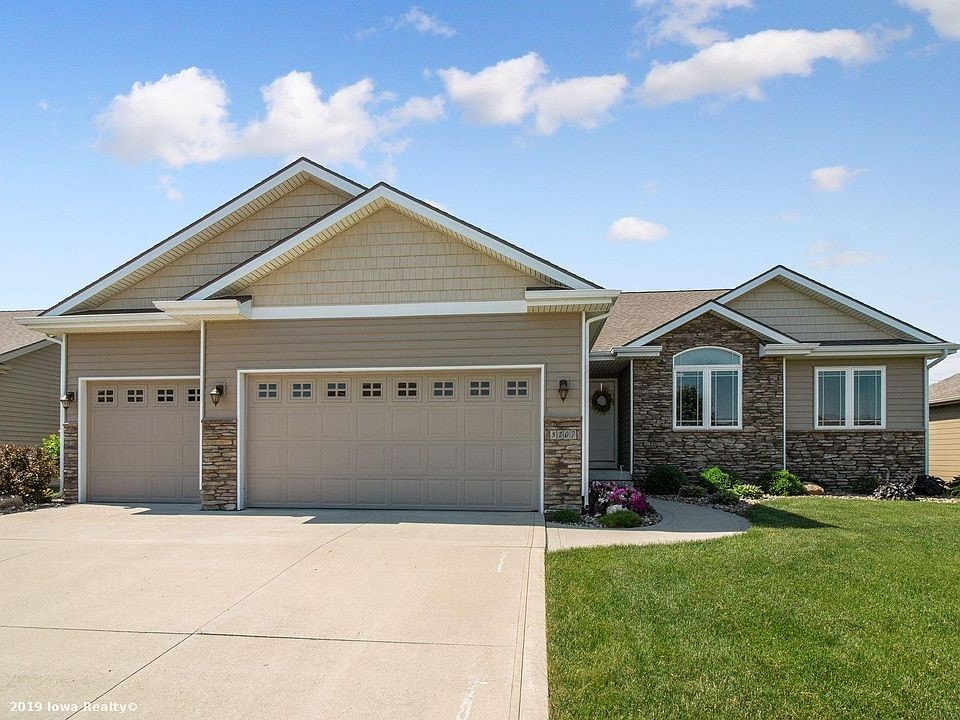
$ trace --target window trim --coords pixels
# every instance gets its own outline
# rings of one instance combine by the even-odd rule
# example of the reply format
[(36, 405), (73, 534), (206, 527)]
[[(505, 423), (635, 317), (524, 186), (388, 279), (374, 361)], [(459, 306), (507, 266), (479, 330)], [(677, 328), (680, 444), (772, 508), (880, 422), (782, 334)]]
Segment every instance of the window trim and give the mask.
[[(419, 376), (409, 377), (395, 377), (392, 384), (393, 388), (393, 395), (392, 400), (402, 402), (417, 402), (422, 399), (424, 384)], [(411, 388), (415, 391), (415, 395), (400, 395), (400, 383), (404, 383), (408, 385), (405, 389), (408, 393)], [(410, 383), (414, 384), (413, 388), (408, 387)]]
[[(533, 399), (532, 384), (530, 378), (513, 376), (504, 376), (502, 380), (502, 399), (510, 401), (527, 401)], [(511, 382), (520, 383), (524, 383), (524, 394), (517, 393), (512, 395), (509, 394), (509, 389), (508, 384)], [(519, 390), (519, 385), (513, 389)]]
[[(494, 377), (467, 377), (465, 381), (464, 396), (464, 400), (479, 401), (491, 401), (496, 398), (497, 384)], [(486, 395), (479, 394), (474, 396), (470, 392), (471, 389), (470, 384), (474, 382), (480, 383), (487, 382), (489, 393)], [(482, 390), (482, 387), (478, 387), (478, 390)]]
[[(741, 431), (743, 427), (743, 354), (722, 346), (707, 345), (687, 348), (673, 355), (671, 361), (672, 367), (671, 400), (672, 430), (677, 431), (708, 432)], [(708, 423), (694, 426), (678, 424), (677, 411), (677, 388), (678, 372), (703, 372), (703, 413), (700, 421), (709, 423), (709, 417), (712, 406), (712, 371), (737, 371), (739, 393), (737, 421), (736, 425), (713, 426)], [(691, 351), (703, 349), (722, 350), (738, 357), (739, 363), (735, 365), (676, 365), (677, 357)]]
[[(322, 379), (322, 394), (320, 397), (320, 402), (348, 403), (352, 401), (353, 384), (348, 376), (347, 378), (326, 378)], [(345, 385), (345, 393), (343, 396), (329, 395), (329, 384), (341, 384)], [(336, 392), (339, 392), (340, 388), (336, 388)]]
[[(389, 384), (385, 379), (375, 378), (365, 379), (361, 378), (358, 382), (357, 390), (358, 398), (361, 402), (386, 402)], [(371, 385), (376, 384), (380, 385), (379, 389), (380, 395), (364, 395), (364, 387), (365, 383)], [(374, 392), (375, 388), (371, 387), (368, 391)]]
[[(179, 406), (179, 393), (177, 385), (170, 385), (165, 384), (161, 385), (157, 385), (150, 394), (151, 407), (171, 408)], [(173, 395), (163, 396), (173, 398), (170, 400), (160, 400), (160, 393), (172, 390)]]
[[(815, 366), (813, 376), (813, 428), (817, 431), (852, 431), (856, 432), (883, 431), (887, 428), (887, 370), (885, 365), (878, 366), (868, 365), (838, 365), (836, 366)], [(880, 371), (881, 383), (881, 421), (879, 425), (854, 425), (855, 400), (854, 393), (854, 371)], [(819, 408), (820, 404), (819, 387), (819, 381), (820, 373), (825, 371), (844, 372), (844, 384), (846, 393), (845, 404), (845, 420), (843, 425), (827, 425), (823, 426), (819, 424)]]
[[(428, 383), (429, 389), (429, 400), (440, 402), (449, 402), (458, 400), (459, 392), (459, 384), (457, 378), (431, 378)], [(436, 389), (435, 386), (438, 383), (452, 383), (452, 395), (442, 395), (438, 396), (434, 394)], [(445, 387), (440, 389), (446, 390)]]
[[(137, 386), (135, 387), (129, 387), (125, 388), (123, 402), (123, 406), (147, 406), (148, 398), (146, 387), (142, 386)], [(140, 399), (131, 399), (131, 397), (138, 398)], [(139, 395), (135, 394), (139, 391)]]
[[(317, 384), (315, 380), (311, 378), (304, 378), (296, 377), (288, 379), (286, 391), (287, 399), (293, 403), (305, 403), (316, 402), (317, 398)], [(303, 392), (304, 388), (302, 386), (308, 383), (310, 395), (306, 397), (295, 397), (294, 394), (295, 391)], [(294, 384), (300, 384), (301, 388), (298, 390), (294, 388)]]
[[(258, 379), (255, 384), (252, 395), (255, 402), (268, 403), (278, 403), (282, 401), (283, 395), (283, 384), (279, 378), (270, 378), (268, 379)], [(260, 384), (276, 384), (276, 397), (259, 397)]]

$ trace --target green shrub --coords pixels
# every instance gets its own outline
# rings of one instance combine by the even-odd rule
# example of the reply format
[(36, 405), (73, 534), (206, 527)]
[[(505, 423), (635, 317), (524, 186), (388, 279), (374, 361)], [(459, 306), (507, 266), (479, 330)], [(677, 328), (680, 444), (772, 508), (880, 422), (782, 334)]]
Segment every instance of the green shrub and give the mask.
[(805, 491), (802, 483), (798, 477), (787, 470), (779, 470), (772, 473), (769, 490), (770, 494), (779, 496), (798, 495), (804, 495)]
[(60, 456), (60, 434), (51, 434), (41, 440), (41, 445), (48, 455), (56, 461), (59, 462)]
[(721, 490), (728, 490), (738, 482), (738, 478), (733, 474), (726, 471), (719, 467), (715, 466), (703, 470), (699, 475), (699, 479), (702, 485), (712, 492), (717, 492)]
[(879, 480), (876, 476), (864, 475), (853, 480), (850, 484), (850, 489), (854, 494), (867, 495), (872, 495), (879, 485)]
[(761, 499), (764, 493), (760, 486), (751, 484), (740, 483), (733, 486), (731, 490), (741, 498), (750, 499)]
[(546, 513), (546, 519), (551, 522), (567, 524), (575, 524), (579, 523), (581, 519), (581, 515), (579, 511), (570, 509), (561, 509)]
[(741, 498), (734, 490), (726, 488), (713, 492), (712, 499), (718, 503), (728, 505), (733, 505), (739, 502)]
[(599, 520), (600, 524), (607, 528), (629, 528), (641, 526), (642, 520), (640, 515), (630, 510), (620, 510), (612, 513), (600, 516)]
[(0, 445), (0, 495), (20, 495), (26, 503), (36, 503), (46, 501), (53, 496), (48, 486), (58, 477), (58, 463), (43, 448), (35, 446)]
[(684, 474), (678, 467), (671, 465), (658, 465), (653, 467), (648, 471), (644, 484), (644, 488), (647, 493), (658, 494), (676, 494), (687, 480)]
[(706, 488), (700, 485), (686, 483), (680, 486), (678, 494), (683, 497), (705, 497), (709, 494)]

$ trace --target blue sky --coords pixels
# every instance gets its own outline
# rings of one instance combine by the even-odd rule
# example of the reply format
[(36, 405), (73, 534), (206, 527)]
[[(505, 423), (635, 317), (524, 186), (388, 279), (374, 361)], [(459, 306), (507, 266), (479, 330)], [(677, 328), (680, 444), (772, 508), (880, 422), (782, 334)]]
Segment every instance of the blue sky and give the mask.
[[(955, 0), (846, 0), (842, 3), (789, 3), (770, 0), (612, 0), (608, 2), (496, 3), (273, 3), (196, 8), (196, 3), (22, 3), (6, 7), (0, 30), (0, 241), (4, 249), (0, 308), (46, 307), (302, 154), (367, 184), (382, 179), (605, 285), (623, 289), (731, 287), (781, 262), (949, 339), (960, 340), (957, 288), (960, 252), (960, 3)], [(938, 368), (937, 377), (960, 368), (954, 359)]]

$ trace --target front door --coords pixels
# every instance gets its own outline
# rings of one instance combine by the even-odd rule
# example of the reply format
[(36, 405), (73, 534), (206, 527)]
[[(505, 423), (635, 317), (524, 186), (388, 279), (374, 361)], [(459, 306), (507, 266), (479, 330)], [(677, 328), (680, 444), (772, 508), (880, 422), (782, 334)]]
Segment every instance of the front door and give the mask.
[(590, 452), (590, 468), (601, 469), (617, 469), (617, 449), (618, 410), (616, 406), (617, 388), (617, 381), (612, 379), (599, 379), (590, 381), (590, 413), (589, 430)]

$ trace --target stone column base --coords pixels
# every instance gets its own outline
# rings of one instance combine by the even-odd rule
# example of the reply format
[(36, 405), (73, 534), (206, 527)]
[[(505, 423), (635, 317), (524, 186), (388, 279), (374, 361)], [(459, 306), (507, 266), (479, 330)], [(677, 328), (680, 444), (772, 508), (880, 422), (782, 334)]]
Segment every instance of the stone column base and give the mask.
[(579, 510), (582, 506), (581, 486), (582, 468), (582, 434), (581, 418), (544, 418), (544, 510), (567, 508)]
[(237, 510), (237, 424), (235, 420), (204, 420), (202, 427), (201, 510)]
[(63, 502), (71, 504), (78, 502), (78, 483), (79, 479), (78, 470), (78, 426), (76, 422), (65, 422), (63, 426), (63, 432), (61, 452), (63, 456), (63, 477), (62, 481), (63, 491)]

